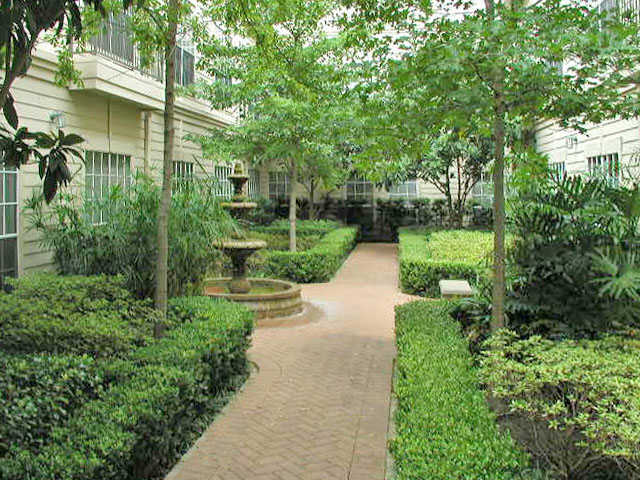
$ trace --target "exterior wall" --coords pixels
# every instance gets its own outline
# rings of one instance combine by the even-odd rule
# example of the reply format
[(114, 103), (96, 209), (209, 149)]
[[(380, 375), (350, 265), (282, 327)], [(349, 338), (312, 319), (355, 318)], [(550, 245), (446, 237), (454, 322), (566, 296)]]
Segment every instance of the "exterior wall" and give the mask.
[[(163, 145), (163, 87), (159, 82), (113, 63), (111, 80), (114, 85), (132, 85), (136, 90), (124, 89), (111, 91), (103, 87), (74, 89), (59, 86), (55, 84), (56, 58), (46, 47), (37, 51), (27, 76), (16, 81), (12, 89), (21, 125), (33, 130), (50, 131), (56, 128), (50, 121), (50, 115), (55, 112), (61, 113), (65, 122), (64, 132), (80, 134), (87, 141), (79, 147), (86, 150), (131, 155), (131, 173), (145, 168), (145, 112), (150, 112), (149, 169), (152, 175), (159, 179), (162, 167)], [(189, 133), (201, 134), (212, 128), (223, 127), (234, 121), (233, 117), (227, 113), (210, 110), (206, 104), (192, 99), (179, 98), (177, 102), (176, 125), (176, 160), (193, 161), (194, 156), (198, 157), (208, 174), (212, 174), (216, 163), (215, 159), (204, 160), (199, 146), (182, 138)], [(53, 267), (51, 253), (44, 250), (39, 243), (37, 232), (29, 231), (27, 213), (22, 211), (24, 203), (35, 192), (41, 192), (42, 184), (37, 172), (37, 166), (32, 164), (22, 168), (19, 174), (18, 269), (20, 274)], [(70, 189), (75, 192), (83, 192), (85, 174), (82, 162), (74, 159), (70, 165), (74, 178)], [(193, 174), (199, 175), (203, 173), (196, 162)]]
[[(627, 166), (631, 163), (634, 156), (640, 154), (640, 121), (636, 119), (629, 120), (613, 119), (597, 125), (588, 125), (586, 133), (582, 134), (561, 128), (556, 124), (548, 122), (539, 125), (536, 134), (536, 144), (539, 152), (547, 155), (550, 163), (564, 163), (566, 172), (570, 175), (588, 172), (587, 158), (599, 155), (618, 154), (622, 167)], [(567, 139), (571, 137), (575, 139), (573, 144)]]

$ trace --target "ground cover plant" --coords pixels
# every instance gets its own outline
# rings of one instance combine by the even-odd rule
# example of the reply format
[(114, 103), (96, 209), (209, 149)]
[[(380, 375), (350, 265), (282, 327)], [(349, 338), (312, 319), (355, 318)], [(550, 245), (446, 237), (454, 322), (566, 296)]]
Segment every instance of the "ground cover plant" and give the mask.
[[(158, 313), (150, 307), (150, 300), (138, 300), (126, 291), (124, 277), (58, 277), (54, 275), (39, 275), (12, 282), (13, 292), (0, 295), (4, 331), (8, 332), (8, 340), (3, 336), (0, 370), (0, 478), (32, 480), (50, 478), (69, 480), (128, 479), (135, 480), (158, 478), (183, 454), (249, 372), (246, 354), (253, 326), (253, 314), (243, 306), (202, 297), (182, 297), (171, 300), (165, 337), (154, 340), (153, 329)], [(56, 303), (56, 288), (62, 298)]]
[(466, 279), (473, 284), (477, 283), (479, 277), (486, 277), (488, 273), (487, 265), (492, 249), (493, 235), (489, 232), (482, 231), (448, 230), (437, 231), (423, 228), (401, 228), (399, 236), (400, 281), (403, 291), (408, 293), (425, 295), (429, 297), (439, 297), (439, 279)]
[(502, 330), (492, 336), (482, 357), (481, 377), (492, 396), (501, 421), (552, 477), (562, 479), (640, 479), (640, 340), (613, 336), (594, 341), (580, 340), (551, 341), (538, 336), (522, 339), (512, 331)]
[(501, 433), (480, 389), (477, 375), (466, 341), (461, 337), (458, 326), (450, 314), (451, 305), (444, 301), (418, 301), (396, 307), (396, 338), (398, 353), (394, 391), (397, 398), (397, 409), (395, 415), (397, 435), (391, 443), (398, 480), (440, 479), (445, 480), (463, 479), (490, 480), (525, 478), (520, 476), (527, 468), (527, 458), (516, 446), (507, 433)]

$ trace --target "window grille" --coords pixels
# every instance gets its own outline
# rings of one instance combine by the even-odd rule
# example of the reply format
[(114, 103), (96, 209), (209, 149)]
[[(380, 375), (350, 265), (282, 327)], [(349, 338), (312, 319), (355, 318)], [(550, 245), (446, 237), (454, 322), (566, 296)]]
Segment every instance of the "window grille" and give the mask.
[(389, 198), (394, 199), (412, 199), (417, 198), (418, 194), (417, 184), (417, 180), (412, 179), (404, 182), (400, 184), (391, 186), (389, 190)]
[[(110, 191), (114, 186), (119, 186), (124, 189), (128, 188), (131, 182), (131, 155), (110, 153), (94, 151), (86, 151), (85, 172), (85, 200), (88, 201), (98, 202), (108, 197)], [(94, 224), (104, 223), (108, 218), (108, 213), (105, 208), (95, 208), (92, 214)]]
[(18, 234), (18, 177), (17, 170), (2, 166), (0, 169), (0, 287), (4, 287), (4, 282), (6, 277), (16, 277), (18, 272), (17, 240)]
[(286, 198), (289, 196), (290, 190), (289, 180), (287, 172), (277, 171), (269, 172), (269, 198), (272, 200), (276, 200)]

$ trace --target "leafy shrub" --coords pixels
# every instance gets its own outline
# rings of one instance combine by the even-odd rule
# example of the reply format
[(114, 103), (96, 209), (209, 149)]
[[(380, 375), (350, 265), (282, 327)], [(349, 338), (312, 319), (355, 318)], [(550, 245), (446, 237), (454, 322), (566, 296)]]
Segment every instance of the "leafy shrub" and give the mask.
[[(157, 234), (157, 214), (161, 187), (139, 175), (125, 193), (117, 186), (103, 200), (83, 199), (67, 194), (60, 196), (60, 201), (55, 203), (51, 209), (45, 209), (40, 199), (35, 198), (28, 202), (30, 225), (40, 232), (42, 246), (54, 252), (54, 259), (60, 273), (87, 275), (103, 274), (124, 276), (128, 289), (141, 298), (153, 297)], [(210, 266), (222, 254), (211, 245), (234, 231), (234, 222), (223, 208), (208, 184), (194, 181), (184, 183), (172, 193), (169, 229), (169, 247), (168, 284), (170, 296), (177, 296), (197, 289)]]
[(457, 230), (441, 231), (430, 231), (425, 229), (403, 228), (400, 232), (399, 256), (400, 260), (400, 281), (402, 288), (406, 293), (421, 294), (432, 297), (439, 296), (439, 280), (444, 279), (464, 279), (476, 284), (479, 276), (486, 275), (486, 261), (492, 250), (493, 235), (489, 232)]
[(397, 371), (394, 387), (398, 402), (395, 416), (397, 435), (391, 445), (399, 480), (445, 480), (462, 479), (511, 480), (518, 477), (519, 472), (527, 465), (525, 455), (517, 449), (508, 435), (499, 432), (495, 419), (478, 387), (477, 378), (466, 343), (460, 336), (456, 322), (449, 316), (450, 306), (447, 302), (418, 301), (396, 307)]
[(614, 337), (593, 341), (577, 341), (569, 340), (554, 342), (534, 336), (522, 341), (513, 331), (502, 330), (489, 340), (482, 363), (482, 378), (491, 393), (497, 400), (503, 422), (511, 429), (512, 433), (557, 479), (619, 479), (638, 478), (640, 473), (640, 341)]
[(171, 315), (179, 326), (168, 331), (166, 338), (133, 353), (132, 359), (111, 365), (112, 372), (118, 379), (104, 395), (83, 405), (65, 426), (53, 428), (48, 444), (36, 452), (13, 447), (5, 458), (0, 460), (0, 478), (8, 480), (38, 480), (47, 478), (65, 480), (137, 480), (157, 478), (178, 459), (223, 404), (229, 392), (235, 388), (247, 373), (246, 351), (252, 329), (252, 315), (244, 306), (203, 298), (186, 298), (171, 300)]
[(105, 380), (95, 361), (89, 357), (82, 357), (41, 355), (13, 356), (0, 353), (0, 437), (0, 457), (4, 456), (10, 447), (32, 450), (37, 450), (46, 442), (52, 428), (63, 425), (81, 404), (98, 396), (105, 385)]
[(349, 253), (355, 247), (358, 233), (358, 229), (354, 227), (345, 227), (332, 231), (324, 236), (317, 245), (308, 250), (300, 252), (287, 252), (276, 251), (267, 253), (264, 268), (264, 275), (288, 279), (295, 282), (303, 283), (324, 282), (329, 281), (338, 270)]
[[(329, 232), (338, 229), (342, 226), (339, 222), (331, 220), (297, 220), (296, 231), (298, 236), (313, 235), (324, 235)], [(251, 228), (257, 232), (262, 232), (274, 234), (287, 235), (289, 234), (289, 221), (284, 219), (277, 220), (267, 226), (262, 227), (258, 226)]]
[[(267, 250), (272, 250), (285, 251), (289, 249), (289, 237), (288, 233), (286, 234), (270, 232), (264, 232), (260, 231), (256, 232), (251, 231), (247, 233), (247, 238), (263, 240), (267, 242)], [(305, 233), (297, 238), (297, 247), (298, 251), (308, 250), (317, 244), (320, 240), (323, 234), (311, 234)]]
[(131, 349), (146, 343), (151, 336), (154, 324), (158, 321), (158, 314), (147, 301), (136, 300), (123, 286), (122, 278), (96, 277), (61, 277), (50, 274), (38, 274), (11, 281), (12, 293), (0, 293), (0, 328), (3, 333), (0, 337), (0, 348), (13, 353), (42, 352), (65, 354), (86, 354), (96, 357), (122, 356), (127, 354)]
[(521, 315), (513, 315), (509, 325), (522, 333), (577, 337), (595, 337), (602, 333), (620, 328), (620, 324), (634, 323), (640, 319), (640, 263), (634, 252), (640, 242), (638, 227), (640, 219), (640, 191), (636, 185), (632, 188), (612, 186), (610, 182), (595, 178), (586, 180), (579, 177), (556, 179), (549, 177), (521, 187), (513, 199), (509, 219), (516, 241), (509, 257), (509, 265), (513, 278), (510, 300), (521, 311)]

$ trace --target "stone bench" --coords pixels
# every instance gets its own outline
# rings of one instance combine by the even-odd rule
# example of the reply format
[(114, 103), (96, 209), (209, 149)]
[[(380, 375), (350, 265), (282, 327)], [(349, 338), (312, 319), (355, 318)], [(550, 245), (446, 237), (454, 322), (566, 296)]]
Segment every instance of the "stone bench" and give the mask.
[(440, 280), (439, 285), (441, 296), (446, 299), (451, 299), (469, 297), (473, 296), (473, 291), (468, 281), (464, 280)]

